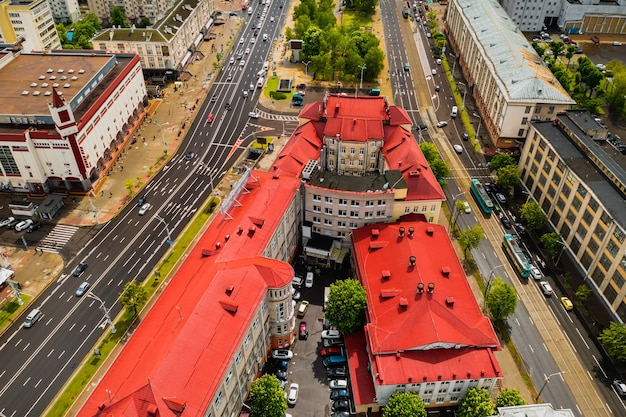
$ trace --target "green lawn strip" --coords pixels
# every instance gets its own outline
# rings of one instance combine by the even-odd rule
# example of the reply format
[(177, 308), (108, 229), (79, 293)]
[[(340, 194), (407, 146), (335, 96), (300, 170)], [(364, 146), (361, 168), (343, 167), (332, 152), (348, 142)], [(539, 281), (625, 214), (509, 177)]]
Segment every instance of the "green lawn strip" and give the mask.
[[(72, 378), (65, 386), (63, 392), (58, 395), (54, 404), (46, 411), (46, 416), (62, 416), (66, 414), (107, 358), (124, 336), (136, 318), (130, 311), (122, 310), (114, 320), (116, 333), (107, 332), (95, 347), (101, 355), (97, 357), (93, 352), (87, 356)], [(157, 291), (161, 276), (165, 278), (176, 265), (178, 261), (192, 245), (198, 233), (205, 225), (219, 203), (219, 199), (213, 197), (188, 225), (184, 232), (176, 242), (172, 250), (167, 253), (157, 270), (159, 271), (160, 277), (155, 276), (154, 272), (143, 284), (150, 297)]]
[(343, 14), (342, 26), (349, 26), (355, 23), (359, 27), (368, 27), (372, 26), (372, 21), (371, 16), (359, 12), (351, 11), (344, 11)]
[(10, 326), (14, 321), (14, 319), (22, 314), (22, 309), (29, 305), (28, 301), (33, 297), (28, 296), (22, 293), (20, 296), (23, 302), (21, 306), (17, 300), (15, 299), (5, 304), (0, 311), (0, 329), (4, 329), (6, 326)]
[[(462, 95), (454, 79), (453, 80), (451, 69), (447, 59), (444, 55), (442, 58), (442, 63), (454, 95), (456, 104), (460, 111), (460, 113), (465, 130), (468, 134), (471, 142), (475, 150), (480, 152), (479, 143), (476, 136), (470, 117), (465, 108), (461, 110), (463, 102)], [(471, 96), (471, 92), (469, 90), (466, 94)]]

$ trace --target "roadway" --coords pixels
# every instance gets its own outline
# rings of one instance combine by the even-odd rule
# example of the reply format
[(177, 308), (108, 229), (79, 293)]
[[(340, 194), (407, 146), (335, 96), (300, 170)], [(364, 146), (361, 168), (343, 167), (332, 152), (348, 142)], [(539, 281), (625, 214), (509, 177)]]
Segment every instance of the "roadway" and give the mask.
[[(260, 89), (249, 90), (249, 84), (257, 82), (257, 74), (267, 59), (272, 41), (278, 34), (284, 12), (277, 0), (268, 7), (265, 18), (261, 18), (264, 6), (259, 3), (252, 4), (253, 10), (225, 62), (238, 53), (242, 53), (243, 66), (238, 61), (221, 72), (199, 110), (178, 152), (143, 191), (153, 208), (141, 217), (135, 204), (130, 204), (113, 220), (101, 228), (70, 263), (64, 274), (44, 292), (34, 306), (42, 310), (43, 318), (30, 329), (21, 328), (21, 321), (8, 329), (0, 339), (0, 351), (4, 359), (0, 377), (0, 412), (6, 416), (37, 416), (41, 414), (84, 359), (92, 354), (91, 350), (108, 326), (98, 301), (87, 296), (76, 297), (74, 292), (83, 280), (91, 283), (90, 291), (102, 300), (113, 317), (121, 310), (117, 300), (126, 283), (132, 280), (142, 281), (150, 274), (195, 213), (203, 204), (226, 171), (239, 157), (260, 127), (248, 117), (249, 112), (254, 111)], [(89, 265), (78, 279), (71, 275), (73, 269), (81, 260)], [(208, 114), (214, 114), (213, 123), (207, 123)], [(255, 37), (252, 23), (260, 26)], [(154, 121), (164, 127), (168, 121)], [(243, 91), (248, 91), (248, 98), (244, 97)], [(267, 40), (263, 41), (263, 34), (267, 34)], [(193, 157), (185, 158), (192, 151)]]

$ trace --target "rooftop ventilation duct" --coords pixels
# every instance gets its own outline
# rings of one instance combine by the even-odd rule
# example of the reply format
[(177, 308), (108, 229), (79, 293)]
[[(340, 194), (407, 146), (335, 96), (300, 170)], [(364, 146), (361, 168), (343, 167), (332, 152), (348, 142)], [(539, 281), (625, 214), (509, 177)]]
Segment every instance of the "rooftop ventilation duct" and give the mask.
[(428, 285), (428, 290), (427, 288), (428, 293), (433, 293), (435, 288), (435, 283), (431, 282), (429, 282)]
[(424, 284), (420, 282), (419, 284), (418, 282), (417, 288), (417, 292), (418, 294), (422, 294), (424, 291)]
[(404, 227), (400, 227), (399, 230), (399, 237), (403, 237), (405, 232), (405, 228)]
[(414, 227), (409, 227), (408, 230), (408, 236), (411, 237), (413, 236), (415, 230)]
[(414, 256), (410, 256), (409, 259), (409, 266), (415, 266), (416, 261), (416, 257)]

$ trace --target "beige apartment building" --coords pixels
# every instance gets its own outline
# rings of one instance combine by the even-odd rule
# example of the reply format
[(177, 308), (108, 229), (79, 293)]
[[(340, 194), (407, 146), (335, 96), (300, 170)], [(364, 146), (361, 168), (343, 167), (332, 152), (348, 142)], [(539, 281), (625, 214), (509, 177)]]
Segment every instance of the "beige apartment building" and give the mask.
[(22, 51), (27, 53), (35, 51), (46, 51), (52, 49), (61, 49), (61, 42), (55, 27), (55, 23), (52, 11), (47, 0), (35, 0), (31, 2), (22, 2), (14, 0), (0, 0), (0, 43), (14, 44), (16, 43), (20, 44)]
[(99, 0), (88, 0), (88, 6), (90, 11), (97, 15), (100, 20), (109, 21), (111, 12), (114, 7), (122, 7), (124, 11), (125, 16), (132, 21), (138, 20), (144, 17), (146, 17), (153, 23), (163, 18), (166, 13), (170, 9), (176, 4), (176, 0), (117, 0), (113, 1)]
[(626, 318), (626, 174), (623, 168), (626, 159), (607, 139), (606, 128), (585, 111), (570, 111), (558, 115), (554, 122), (533, 122), (521, 155), (520, 166), (523, 172), (522, 181), (542, 208), (556, 232), (560, 234), (567, 250), (571, 252), (582, 270), (588, 278), (588, 282), (602, 298), (618, 320), (623, 322)]

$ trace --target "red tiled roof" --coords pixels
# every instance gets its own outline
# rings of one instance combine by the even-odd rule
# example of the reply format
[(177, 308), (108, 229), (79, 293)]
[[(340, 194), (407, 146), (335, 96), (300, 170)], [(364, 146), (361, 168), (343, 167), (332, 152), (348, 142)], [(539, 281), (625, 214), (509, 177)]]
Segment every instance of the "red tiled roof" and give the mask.
[[(367, 292), (367, 322), (365, 330), (369, 351), (381, 365), (377, 371), (386, 383), (406, 383), (407, 373), (415, 373), (415, 367), (430, 380), (438, 378), (438, 367), (426, 368), (428, 362), (455, 360), (475, 362), (468, 369), (483, 369), (489, 374), (495, 373), (495, 361), (491, 361), (491, 349), (499, 349), (499, 344), (490, 322), (481, 312), (445, 228), (438, 225), (417, 220), (419, 216), (405, 216), (401, 222), (390, 224), (373, 224), (352, 231), (352, 244), (357, 274)], [(467, 355), (453, 355), (449, 358), (449, 350), (467, 352)], [(378, 229), (378, 235), (371, 234), (374, 229)], [(400, 237), (400, 228), (404, 228), (404, 234)], [(421, 283), (424, 291), (418, 290)]]
[[(298, 178), (272, 178), (271, 174), (254, 171), (249, 182), (255, 182), (249, 193), (240, 194), (237, 201), (242, 205), (229, 209), (230, 218), (220, 213), (205, 232), (132, 336), (80, 411), (79, 416), (143, 417), (162, 416), (182, 417), (202, 415), (211, 400), (222, 377), (268, 289), (286, 286), (293, 278), (293, 268), (285, 262), (259, 257), (282, 219), (279, 215), (265, 216), (266, 213), (285, 213), (300, 185)], [(149, 414), (148, 409), (154, 405), (158, 414)], [(259, 219), (264, 219), (263, 227), (255, 226)], [(247, 232), (251, 226), (257, 227), (253, 234)], [(98, 409), (101, 404), (107, 405), (103, 410)], [(241, 225), (243, 233), (237, 233)]]

